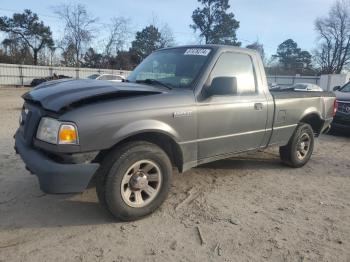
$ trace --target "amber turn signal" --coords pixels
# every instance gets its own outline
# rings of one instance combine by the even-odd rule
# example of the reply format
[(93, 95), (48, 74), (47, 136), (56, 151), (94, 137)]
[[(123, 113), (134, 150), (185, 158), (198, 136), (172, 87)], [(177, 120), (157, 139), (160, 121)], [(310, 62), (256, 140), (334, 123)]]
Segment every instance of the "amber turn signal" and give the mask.
[(60, 144), (78, 144), (78, 136), (76, 128), (74, 125), (64, 124), (62, 125), (61, 126), (59, 131), (58, 142)]

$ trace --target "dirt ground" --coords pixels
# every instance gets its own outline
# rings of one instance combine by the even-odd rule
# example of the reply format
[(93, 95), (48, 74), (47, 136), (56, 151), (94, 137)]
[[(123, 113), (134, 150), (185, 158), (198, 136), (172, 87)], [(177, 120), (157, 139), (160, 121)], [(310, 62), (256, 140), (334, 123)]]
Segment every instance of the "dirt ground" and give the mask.
[[(183, 174), (175, 174), (172, 188), (169, 197), (162, 207), (152, 215), (139, 221), (130, 223), (116, 223), (98, 204), (94, 187), (79, 195), (45, 195), (39, 189), (36, 177), (29, 174), (18, 156), (14, 154), (12, 137), (18, 125), (18, 118), (22, 102), (20, 96), (25, 89), (0, 89), (0, 261), (193, 261), (350, 261), (350, 135), (324, 135), (318, 139), (313, 157), (307, 165), (300, 169), (293, 169), (282, 166), (279, 161), (277, 148), (262, 153), (246, 155), (201, 166)], [(197, 227), (199, 227), (205, 243), (201, 244)], [(189, 196), (189, 200), (179, 204)]]

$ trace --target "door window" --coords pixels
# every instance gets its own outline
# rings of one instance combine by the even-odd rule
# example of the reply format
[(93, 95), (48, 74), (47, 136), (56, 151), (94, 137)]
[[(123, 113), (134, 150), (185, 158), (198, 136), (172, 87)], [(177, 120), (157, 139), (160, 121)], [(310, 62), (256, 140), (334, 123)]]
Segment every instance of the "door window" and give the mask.
[(245, 95), (254, 94), (257, 92), (256, 85), (256, 81), (254, 69), (251, 57), (247, 54), (227, 52), (222, 54), (219, 58), (212, 71), (210, 77), (210, 83), (214, 78), (219, 77), (236, 77), (237, 81), (237, 95)]

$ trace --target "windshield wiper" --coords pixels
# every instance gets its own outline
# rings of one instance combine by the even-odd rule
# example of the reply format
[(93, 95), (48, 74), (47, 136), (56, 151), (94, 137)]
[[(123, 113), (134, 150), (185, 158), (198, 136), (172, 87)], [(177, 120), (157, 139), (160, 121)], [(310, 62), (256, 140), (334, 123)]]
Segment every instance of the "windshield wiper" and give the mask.
[(154, 84), (163, 86), (171, 90), (172, 88), (173, 90), (173, 86), (171, 84), (165, 83), (155, 79), (147, 79), (143, 80), (136, 80), (136, 83), (144, 83), (152, 85)]

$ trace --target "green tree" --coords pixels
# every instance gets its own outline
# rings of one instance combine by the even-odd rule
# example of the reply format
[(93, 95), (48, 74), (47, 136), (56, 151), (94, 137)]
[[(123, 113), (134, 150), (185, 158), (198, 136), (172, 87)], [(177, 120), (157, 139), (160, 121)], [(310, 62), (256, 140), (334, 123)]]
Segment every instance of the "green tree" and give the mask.
[(277, 53), (271, 57), (271, 60), (267, 64), (267, 74), (293, 75), (297, 74), (308, 75), (314, 75), (318, 72), (313, 68), (312, 61), (313, 57), (309, 52), (301, 49), (295, 41), (291, 39), (287, 39), (287, 40), (280, 44), (277, 49)]
[(237, 41), (236, 31), (239, 27), (239, 22), (234, 18), (234, 14), (227, 11), (230, 7), (229, 0), (197, 0), (202, 6), (193, 11), (192, 18), (194, 24), (189, 26), (196, 31), (200, 31), (200, 37), (204, 39), (206, 44), (224, 44), (231, 45), (240, 46), (241, 43)]
[(138, 59), (138, 63), (139, 62), (141, 61), (151, 53), (157, 49), (165, 47), (165, 44), (162, 38), (162, 36), (158, 29), (155, 26), (151, 25), (146, 27), (143, 30), (136, 33), (136, 36), (134, 41), (132, 41), (131, 46), (130, 52), (136, 55)]
[(312, 55), (307, 51), (301, 51), (298, 56), (297, 61), (297, 62), (302, 64), (304, 68), (311, 68), (312, 66)]
[(294, 66), (301, 51), (297, 44), (294, 40), (290, 39), (288, 39), (279, 45), (277, 49), (277, 56), (279, 60), (280, 64), (282, 64), (284, 68), (290, 68)]
[(74, 45), (73, 44), (69, 44), (68, 46), (63, 49), (62, 56), (63, 60), (61, 62), (62, 65), (72, 67), (76, 65), (75, 54), (76, 56), (76, 50)]
[(39, 21), (38, 15), (29, 10), (27, 8), (22, 14), (18, 13), (13, 14), (12, 18), (4, 16), (5, 17), (0, 17), (0, 31), (6, 32), (10, 38), (7, 39), (13, 39), (14, 36), (24, 44), (33, 54), (33, 64), (37, 66), (38, 60), (38, 54), (43, 48), (47, 47), (51, 48), (54, 45), (51, 31), (49, 27), (44, 25), (43, 21)]
[(297, 43), (293, 40), (292, 39), (288, 39), (282, 43), (278, 46), (277, 53), (275, 56), (279, 59), (279, 63), (283, 66), (284, 69), (297, 69), (310, 68), (311, 66), (312, 58), (311, 54), (307, 51), (304, 51), (299, 48)]
[(16, 37), (12, 35), (10, 37), (3, 40), (2, 45), (2, 54), (0, 58), (0, 63), (4, 63), (23, 64), (32, 64), (33, 62), (33, 56), (29, 49), (29, 47), (25, 45)]
[(83, 65), (87, 67), (94, 68), (101, 68), (103, 65), (103, 58), (102, 54), (97, 53), (94, 49), (90, 47), (86, 52), (84, 56), (84, 61)]
[(118, 51), (118, 52), (117, 56), (113, 57), (109, 57), (109, 61), (108, 64), (112, 66), (112, 68), (116, 69), (125, 70), (132, 70), (136, 67), (139, 62), (139, 58), (138, 57), (135, 53), (128, 51)]

